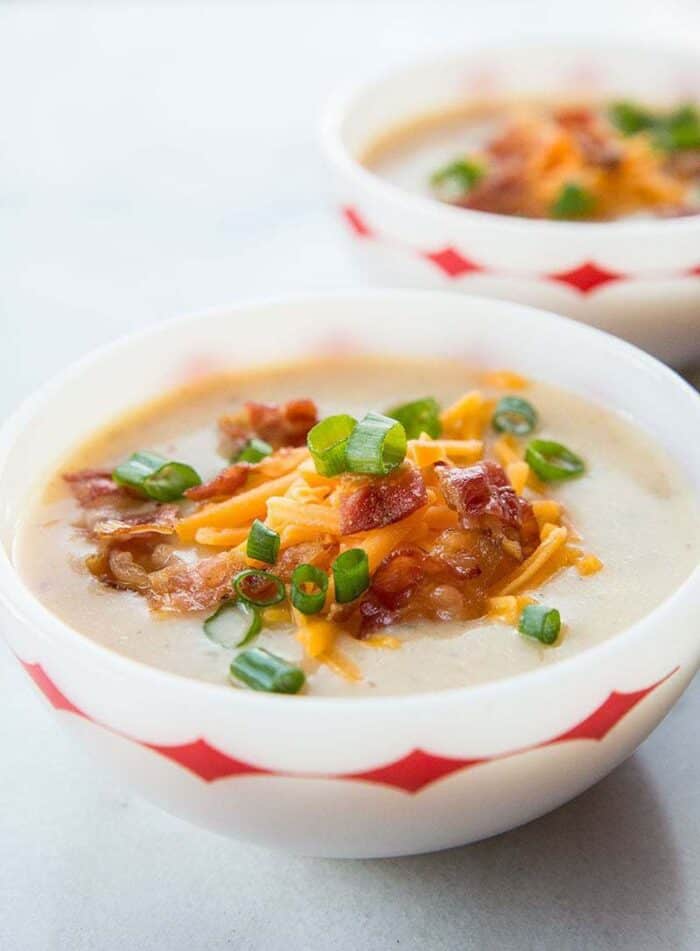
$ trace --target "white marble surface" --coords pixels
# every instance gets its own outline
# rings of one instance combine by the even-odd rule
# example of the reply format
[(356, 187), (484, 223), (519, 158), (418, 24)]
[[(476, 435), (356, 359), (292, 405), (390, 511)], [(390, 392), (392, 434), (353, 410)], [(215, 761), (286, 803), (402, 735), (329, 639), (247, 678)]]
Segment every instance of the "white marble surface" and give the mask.
[[(93, 346), (148, 322), (254, 295), (363, 283), (346, 257), (343, 239), (326, 207), (324, 170), (316, 148), (314, 122), (330, 87), (361, 70), (475, 37), (581, 30), (626, 36), (643, 28), (653, 37), (698, 35), (700, 9), (694, 0), (576, 3), (497, 0), (488, 3), (343, 0), (262, 3), (0, 4), (0, 417), (49, 375)], [(71, 746), (5, 650), (0, 646), (0, 949), (10, 951), (78, 951), (215, 949), (461, 949), (690, 951), (700, 946), (700, 771), (697, 736), (700, 698), (698, 683), (635, 756), (596, 788), (550, 816), (498, 839), (445, 854), (379, 862), (314, 861), (274, 855), (194, 829), (117, 789)]]

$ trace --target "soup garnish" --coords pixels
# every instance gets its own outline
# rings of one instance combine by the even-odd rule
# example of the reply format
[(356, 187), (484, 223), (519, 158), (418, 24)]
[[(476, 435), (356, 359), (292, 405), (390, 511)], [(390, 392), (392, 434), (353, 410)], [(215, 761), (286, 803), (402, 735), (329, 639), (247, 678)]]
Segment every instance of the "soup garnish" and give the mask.
[[(565, 446), (547, 439), (522, 440), (537, 429), (540, 414), (531, 402), (511, 392), (496, 401), (473, 389), (444, 409), (433, 396), (416, 399), (382, 413), (370, 410), (359, 421), (347, 413), (319, 419), (315, 405), (308, 398), (281, 404), (246, 403), (241, 411), (220, 418), (220, 451), (234, 461), (204, 483), (190, 466), (140, 450), (110, 473), (95, 469), (64, 476), (84, 512), (84, 526), (95, 548), (86, 560), (90, 572), (107, 586), (139, 592), (157, 614), (209, 613), (203, 622), (205, 636), (224, 649), (238, 651), (281, 620), (291, 624), (308, 657), (351, 680), (362, 675), (337, 646), (343, 635), (373, 646), (395, 648), (401, 645), (391, 631), (401, 623), (492, 618), (514, 625), (524, 637), (550, 646), (560, 639), (561, 621), (557, 609), (537, 604), (531, 592), (568, 567), (577, 566), (581, 577), (599, 571), (603, 563), (585, 550), (559, 503), (546, 497), (545, 484), (583, 475), (584, 461)], [(261, 691), (296, 693), (304, 688), (303, 671), (267, 650), (253, 648), (236, 653), (230, 668), (233, 681)], [(517, 392), (528, 384), (521, 376), (504, 372), (486, 378)]]

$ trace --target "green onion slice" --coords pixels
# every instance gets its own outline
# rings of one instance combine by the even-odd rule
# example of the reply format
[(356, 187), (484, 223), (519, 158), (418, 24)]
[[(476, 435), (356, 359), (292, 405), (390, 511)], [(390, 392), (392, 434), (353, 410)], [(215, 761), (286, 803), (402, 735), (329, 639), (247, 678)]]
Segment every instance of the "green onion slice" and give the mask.
[(345, 413), (325, 418), (314, 426), (309, 432), (307, 438), (307, 444), (315, 465), (317, 472), (322, 475), (328, 477), (338, 474), (346, 470), (346, 448), (348, 440), (356, 425), (356, 420), (351, 416)]
[(540, 479), (546, 482), (572, 479), (582, 475), (585, 470), (585, 463), (580, 457), (563, 445), (554, 441), (536, 439), (531, 441), (526, 448), (525, 460)]
[(386, 416), (401, 423), (406, 433), (407, 438), (412, 439), (418, 438), (424, 432), (436, 439), (441, 435), (442, 427), (440, 420), (440, 406), (434, 398), (426, 397), (396, 407), (386, 412)]
[(335, 589), (335, 598), (338, 603), (347, 603), (353, 601), (369, 587), (370, 581), (369, 565), (367, 553), (362, 548), (354, 548), (348, 550), (337, 557), (332, 565)]
[(625, 136), (630, 136), (654, 127), (655, 119), (652, 113), (629, 101), (621, 101), (610, 105), (608, 112), (612, 124)]
[(434, 189), (448, 186), (463, 194), (469, 192), (473, 187), (485, 174), (484, 166), (477, 161), (466, 159), (459, 159), (447, 164), (434, 172), (429, 180)]
[(305, 676), (302, 670), (263, 648), (251, 648), (238, 654), (231, 663), (230, 672), (233, 677), (241, 681), (254, 690), (286, 694), (297, 694), (305, 684)]
[(686, 105), (680, 107), (667, 116), (659, 120), (656, 125), (654, 139), (656, 145), (663, 149), (671, 151), (700, 148), (700, 111), (692, 105)]
[(278, 533), (271, 529), (260, 520), (256, 518), (252, 524), (247, 541), (246, 554), (250, 558), (270, 564), (274, 564), (278, 557), (280, 546), (280, 537)]
[(595, 198), (590, 192), (578, 184), (571, 182), (563, 185), (551, 209), (552, 217), (563, 219), (580, 219), (591, 215), (595, 207)]
[(143, 496), (162, 502), (168, 502), (181, 498), (187, 489), (201, 484), (201, 479), (193, 468), (183, 463), (169, 460), (155, 453), (147, 451), (140, 451), (133, 454), (127, 461), (116, 467), (112, 474), (113, 480), (118, 484), (134, 490)]
[(265, 607), (279, 603), (284, 600), (286, 593), (284, 583), (275, 574), (259, 569), (248, 569), (238, 573), (233, 579), (233, 588), (240, 599), (258, 607)]
[(251, 437), (239, 452), (232, 457), (231, 463), (240, 462), (256, 463), (268, 456), (273, 452), (272, 446), (263, 440), (257, 437)]
[(535, 408), (527, 401), (517, 396), (505, 396), (497, 403), (492, 420), (492, 427), (498, 432), (511, 433), (520, 436), (528, 434), (533, 431), (537, 424), (537, 414)]
[(244, 601), (227, 601), (220, 606), (217, 611), (204, 621), (204, 632), (210, 639), (221, 646), (229, 649), (242, 646), (250, 642), (260, 631), (262, 627), (262, 618), (261, 611), (255, 606)]
[[(299, 611), (307, 615), (318, 613), (324, 607), (329, 581), (327, 574), (317, 567), (310, 564), (303, 563), (297, 567), (292, 576), (290, 595), (291, 602)], [(316, 588), (313, 592), (307, 589), (312, 585)]]
[(521, 634), (534, 638), (547, 645), (551, 645), (557, 640), (561, 627), (561, 618), (558, 610), (541, 605), (529, 605), (524, 608), (519, 621), (518, 629)]
[(346, 457), (347, 469), (352, 472), (379, 475), (386, 475), (402, 463), (406, 453), (407, 446), (406, 431), (399, 421), (377, 413), (369, 412), (356, 426), (349, 438), (346, 449)]

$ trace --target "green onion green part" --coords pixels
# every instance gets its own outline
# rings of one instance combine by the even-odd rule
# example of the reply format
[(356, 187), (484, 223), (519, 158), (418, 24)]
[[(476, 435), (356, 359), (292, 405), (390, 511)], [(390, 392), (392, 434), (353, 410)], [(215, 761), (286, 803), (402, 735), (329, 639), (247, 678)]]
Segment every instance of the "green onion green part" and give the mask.
[(700, 148), (700, 111), (692, 105), (686, 105), (680, 107), (664, 118), (659, 120), (655, 127), (654, 141), (657, 146), (668, 151)]
[(356, 425), (348, 440), (345, 453), (347, 469), (352, 472), (379, 475), (386, 475), (401, 464), (405, 456), (407, 447), (406, 433), (403, 426), (395, 420), (381, 414), (370, 412)]
[(315, 425), (309, 432), (307, 438), (307, 444), (318, 474), (328, 477), (341, 473), (346, 470), (346, 448), (348, 440), (356, 425), (356, 420), (345, 413), (325, 418)]
[(284, 584), (279, 577), (269, 572), (259, 569), (248, 569), (238, 573), (233, 579), (233, 589), (241, 600), (258, 607), (266, 607), (279, 603), (284, 600), (286, 593)]
[(126, 487), (145, 497), (161, 502), (169, 502), (181, 498), (187, 489), (201, 484), (201, 479), (195, 470), (186, 464), (169, 460), (155, 453), (147, 451), (140, 451), (133, 454), (127, 461), (116, 467), (112, 474), (113, 480), (118, 484)]
[(230, 672), (233, 677), (241, 681), (254, 690), (285, 694), (297, 694), (305, 684), (305, 675), (301, 669), (262, 648), (251, 648), (238, 654), (231, 663)]
[(649, 129), (653, 127), (655, 123), (654, 115), (650, 112), (629, 101), (614, 102), (609, 108), (608, 113), (611, 123), (625, 136), (630, 136)]
[(492, 420), (493, 429), (502, 433), (511, 433), (518, 436), (526, 435), (532, 432), (537, 424), (537, 412), (529, 402), (519, 397), (511, 396), (505, 396), (497, 403)]
[(547, 645), (551, 645), (556, 641), (561, 629), (561, 618), (558, 610), (541, 605), (529, 605), (524, 608), (519, 621), (518, 629), (521, 634), (534, 638)]
[(246, 553), (249, 558), (270, 564), (274, 564), (278, 557), (280, 546), (280, 537), (278, 533), (268, 527), (260, 519), (255, 519), (252, 524), (247, 541)]
[[(290, 599), (295, 608), (304, 614), (309, 615), (317, 613), (324, 607), (329, 581), (327, 574), (317, 567), (309, 564), (304, 563), (297, 567), (292, 576), (290, 595)], [(312, 584), (316, 590), (312, 591), (307, 590)]]
[(430, 183), (435, 188), (440, 188), (448, 186), (463, 194), (468, 193), (473, 187), (485, 174), (484, 165), (474, 160), (462, 159), (452, 162), (435, 171), (431, 176)]
[(338, 603), (347, 603), (353, 601), (369, 587), (370, 581), (369, 565), (367, 553), (362, 548), (353, 548), (343, 553), (334, 560), (332, 567), (335, 590), (335, 598)]
[(563, 185), (551, 209), (552, 217), (563, 219), (578, 219), (586, 217), (593, 213), (595, 206), (595, 198), (590, 192), (578, 184), (571, 182)]
[(406, 433), (407, 438), (412, 439), (418, 438), (423, 432), (436, 439), (441, 435), (442, 427), (440, 420), (440, 406), (434, 398), (426, 397), (396, 407), (386, 412), (386, 416), (401, 423)]
[(204, 633), (213, 641), (221, 646), (229, 649), (242, 646), (250, 642), (260, 631), (262, 627), (262, 615), (258, 608), (244, 601), (226, 601), (219, 607), (217, 611), (204, 621)]
[(240, 451), (231, 460), (232, 463), (239, 462), (257, 463), (269, 455), (273, 452), (272, 446), (263, 440), (257, 437), (251, 437)]
[(582, 475), (585, 470), (584, 460), (559, 442), (537, 439), (530, 442), (526, 448), (525, 460), (538, 477), (544, 482), (568, 480)]

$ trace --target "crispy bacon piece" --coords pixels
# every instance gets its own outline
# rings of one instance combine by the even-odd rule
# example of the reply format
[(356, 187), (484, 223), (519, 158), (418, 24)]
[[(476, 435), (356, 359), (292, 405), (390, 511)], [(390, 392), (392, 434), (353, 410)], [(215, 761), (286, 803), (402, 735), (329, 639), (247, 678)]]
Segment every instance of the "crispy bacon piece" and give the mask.
[(246, 403), (241, 411), (221, 417), (219, 421), (219, 427), (223, 437), (225, 453), (231, 456), (244, 447), (245, 443), (250, 436), (257, 436), (267, 442), (275, 449), (304, 445), (309, 431), (318, 421), (317, 408), (312, 400), (304, 398), (292, 400), (282, 404), (263, 403), (250, 401)]
[[(372, 530), (399, 521), (427, 503), (427, 490), (421, 473), (415, 466), (406, 463), (388, 477), (375, 477), (368, 480), (345, 476), (341, 490), (340, 513), (340, 531), (342, 535)], [(359, 487), (353, 488), (359, 482)]]
[(63, 479), (68, 485), (73, 495), (81, 506), (89, 507), (109, 501), (130, 497), (127, 492), (113, 481), (110, 469), (84, 469), (78, 471), (64, 474)]
[(96, 522), (92, 527), (92, 533), (102, 539), (118, 539), (148, 534), (167, 535), (174, 534), (175, 526), (179, 514), (178, 507), (174, 505), (162, 505), (148, 511), (111, 517), (106, 517)]
[(619, 142), (614, 141), (612, 129), (606, 125), (592, 109), (578, 106), (560, 108), (554, 115), (554, 120), (572, 136), (586, 161), (605, 169), (611, 170), (619, 166), (623, 157), (623, 151)]
[(391, 552), (379, 566), (373, 578), (371, 589), (373, 595), (385, 608), (394, 611), (406, 604), (418, 585), (426, 575), (426, 553), (418, 547), (405, 547)]
[(202, 501), (217, 498), (227, 498), (234, 495), (245, 483), (250, 469), (250, 464), (244, 462), (234, 464), (226, 468), (206, 483), (190, 488), (184, 493), (187, 498), (194, 501)]
[(173, 553), (172, 547), (159, 539), (156, 534), (138, 536), (110, 542), (102, 546), (97, 552), (86, 559), (86, 564), (90, 572), (103, 583), (116, 588), (144, 591), (149, 587), (149, 574), (165, 567)]
[(149, 575), (149, 588), (146, 593), (151, 607), (160, 611), (185, 613), (215, 608), (231, 591), (231, 580), (238, 571), (243, 570), (246, 566), (240, 553), (234, 550), (230, 550), (190, 563), (179, 560)]

